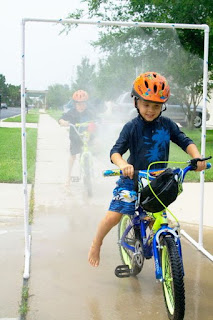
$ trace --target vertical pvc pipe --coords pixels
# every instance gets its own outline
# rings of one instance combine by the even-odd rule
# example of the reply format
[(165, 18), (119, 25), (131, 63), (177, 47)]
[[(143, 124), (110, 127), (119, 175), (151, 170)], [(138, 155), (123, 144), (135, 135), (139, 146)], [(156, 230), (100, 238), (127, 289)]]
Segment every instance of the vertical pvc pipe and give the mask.
[[(206, 132), (206, 114), (207, 96), (207, 92), (208, 72), (208, 61), (209, 41), (209, 28), (206, 24), (206, 27), (204, 31), (204, 52), (203, 73), (203, 102), (202, 123), (202, 127), (201, 148), (201, 153), (202, 157), (205, 157)], [(201, 193), (200, 200), (200, 211), (199, 232), (199, 240), (198, 242), (200, 247), (203, 247), (203, 223), (204, 203), (204, 172), (203, 170), (200, 174), (200, 195)]]
[(22, 158), (23, 182), (24, 204), (24, 218), (25, 240), (25, 259), (24, 276), (23, 274), (24, 279), (28, 279), (29, 277), (29, 271), (30, 251), (30, 246), (29, 225), (29, 216), (27, 186), (27, 164), (26, 143), (26, 127), (25, 122), (26, 124), (25, 115), (26, 117), (25, 108), (25, 22), (26, 21), (22, 20), (22, 73), (21, 94), (21, 105), (22, 137)]

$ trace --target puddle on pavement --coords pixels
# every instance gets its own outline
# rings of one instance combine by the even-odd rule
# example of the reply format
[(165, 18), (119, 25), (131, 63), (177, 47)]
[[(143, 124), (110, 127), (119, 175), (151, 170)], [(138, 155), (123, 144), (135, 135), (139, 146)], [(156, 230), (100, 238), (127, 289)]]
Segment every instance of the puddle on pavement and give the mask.
[[(106, 212), (112, 193), (112, 182), (105, 181), (104, 189), (97, 186), (94, 190), (96, 195), (90, 199), (83, 194), (80, 184), (76, 184), (73, 192), (60, 194), (60, 203), (54, 204), (56, 194), (52, 192), (52, 206), (50, 197), (47, 203), (36, 208), (35, 222), (33, 226), (32, 261), (32, 274), (30, 289), (30, 306), (29, 319), (49, 319), (60, 318), (64, 320), (78, 319), (83, 320), (127, 320), (132, 319), (136, 320), (147, 319), (166, 320), (167, 316), (163, 298), (161, 284), (156, 282), (153, 259), (145, 261), (144, 269), (136, 278), (119, 279), (114, 276), (114, 268), (121, 263), (117, 243), (117, 228), (113, 228), (110, 234), (105, 239), (101, 254), (101, 263), (99, 268), (92, 268), (87, 261), (87, 256), (89, 248), (99, 222)], [(213, 275), (213, 263), (201, 253), (182, 236), (183, 255), (185, 272), (186, 310), (185, 319), (196, 320), (204, 319), (208, 320), (212, 319), (213, 309), (212, 301)], [(207, 249), (212, 247), (212, 228), (205, 228), (204, 235), (204, 243)], [(196, 239), (198, 232), (198, 227), (185, 224), (181, 227)], [(45, 297), (50, 298), (48, 303)], [(36, 312), (36, 318), (32, 317)]]

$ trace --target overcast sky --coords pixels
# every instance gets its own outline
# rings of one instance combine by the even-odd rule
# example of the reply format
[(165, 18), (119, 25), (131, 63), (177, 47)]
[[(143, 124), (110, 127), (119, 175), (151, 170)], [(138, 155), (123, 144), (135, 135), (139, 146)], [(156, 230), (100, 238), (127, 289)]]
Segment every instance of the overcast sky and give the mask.
[[(72, 81), (73, 73), (75, 70), (75, 66), (81, 62), (82, 57), (87, 55), (92, 61), (97, 60), (94, 49), (89, 45), (89, 41), (97, 39), (97, 27), (93, 26), (83, 25), (73, 31), (67, 36), (63, 34), (59, 36), (59, 33), (62, 29), (62, 25), (55, 25), (51, 23), (44, 23), (26, 22), (26, 85), (27, 89), (47, 89), (48, 85), (57, 83), (68, 84)], [(0, 46), (0, 73), (6, 77), (6, 82), (11, 84), (18, 85), (21, 83), (21, 22), (23, 18), (58, 19), (65, 19), (69, 13), (82, 6), (79, 0), (62, 0), (58, 1), (48, 0), (18, 0), (10, 0), (2, 1), (0, 7), (0, 37), (1, 41)]]

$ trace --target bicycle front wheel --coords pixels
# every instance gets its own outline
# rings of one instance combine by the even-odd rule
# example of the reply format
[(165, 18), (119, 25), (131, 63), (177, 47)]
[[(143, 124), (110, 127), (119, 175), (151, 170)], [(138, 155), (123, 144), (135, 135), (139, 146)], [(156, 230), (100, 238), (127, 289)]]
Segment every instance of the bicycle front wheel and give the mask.
[(88, 197), (92, 197), (93, 193), (92, 186), (92, 171), (91, 169), (92, 165), (92, 161), (90, 155), (91, 154), (84, 154), (82, 158), (83, 166), (83, 181), (85, 190), (88, 196)]
[[(131, 275), (137, 275), (142, 269), (144, 261), (143, 249), (141, 241), (140, 233), (140, 229), (139, 229), (132, 227), (126, 237), (125, 240), (126, 243), (135, 248), (135, 252), (120, 245), (119, 244), (119, 248), (121, 259), (124, 264), (128, 265), (131, 271)], [(124, 232), (131, 222), (131, 217), (127, 215), (123, 215), (119, 223), (118, 228), (118, 239), (120, 240)], [(134, 252), (139, 253), (134, 256)]]
[(185, 293), (183, 276), (182, 263), (174, 239), (170, 237), (164, 237), (161, 241), (161, 256), (162, 270), (163, 280), (162, 284), (165, 302), (168, 314), (169, 319), (174, 320), (181, 320), (184, 318), (185, 310)]

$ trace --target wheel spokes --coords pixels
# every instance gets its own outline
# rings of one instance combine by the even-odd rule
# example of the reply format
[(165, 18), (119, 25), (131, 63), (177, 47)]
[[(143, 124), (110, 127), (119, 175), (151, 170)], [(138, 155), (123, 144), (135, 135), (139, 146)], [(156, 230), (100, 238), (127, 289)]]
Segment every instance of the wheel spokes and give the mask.
[(166, 299), (168, 303), (168, 306), (171, 314), (175, 313), (174, 312), (174, 296), (173, 283), (173, 279), (171, 271), (171, 267), (169, 259), (168, 252), (166, 247), (165, 245), (163, 249), (164, 255), (164, 267), (163, 272), (164, 286), (166, 295)]
[[(133, 252), (127, 248), (121, 247), (122, 252), (123, 250), (123, 255), (126, 265), (127, 263), (130, 267), (131, 269), (132, 265), (132, 258)], [(134, 245), (135, 242), (134, 231), (131, 229), (125, 239), (125, 242), (130, 245)], [(120, 236), (120, 238), (127, 227), (129, 225), (130, 221), (129, 217), (126, 217), (125, 223), (122, 224), (123, 228), (121, 229)]]

